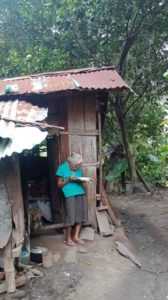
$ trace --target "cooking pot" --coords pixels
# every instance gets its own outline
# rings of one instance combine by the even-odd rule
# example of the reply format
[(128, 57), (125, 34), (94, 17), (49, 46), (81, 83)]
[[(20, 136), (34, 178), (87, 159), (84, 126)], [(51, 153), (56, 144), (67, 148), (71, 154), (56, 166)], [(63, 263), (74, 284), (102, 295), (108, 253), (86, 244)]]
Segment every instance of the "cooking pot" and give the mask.
[(42, 263), (42, 253), (47, 251), (48, 249), (44, 247), (33, 247), (35, 248), (31, 248), (30, 253), (30, 259), (32, 262), (41, 263)]

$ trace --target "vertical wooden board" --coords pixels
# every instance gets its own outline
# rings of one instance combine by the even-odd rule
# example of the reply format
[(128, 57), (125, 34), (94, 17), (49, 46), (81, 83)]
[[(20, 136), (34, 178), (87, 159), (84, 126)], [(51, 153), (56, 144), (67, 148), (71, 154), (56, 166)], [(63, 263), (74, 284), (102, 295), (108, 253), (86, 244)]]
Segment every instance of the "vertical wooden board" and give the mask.
[[(76, 132), (84, 132), (84, 103), (83, 96), (81, 93), (77, 93), (74, 95), (72, 95), (68, 102), (68, 131), (71, 132), (75, 131)], [(85, 149), (85, 145), (83, 143), (83, 137), (79, 135), (69, 135), (69, 145), (70, 153), (75, 152), (80, 153), (83, 157), (83, 150)]]
[[(59, 124), (65, 128), (65, 130), (68, 130), (68, 106), (69, 100), (66, 96), (66, 98), (62, 99), (60, 104), (59, 105)], [(67, 135), (60, 135), (60, 155), (59, 153), (60, 159), (60, 163), (61, 163), (66, 160), (69, 155), (69, 136)]]
[(73, 135), (69, 135), (69, 141), (70, 151), (72, 152), (76, 152), (81, 154), (83, 158), (84, 164), (85, 162), (88, 163), (97, 162), (97, 148), (96, 137), (94, 136), (85, 136)]
[(9, 198), (12, 204), (12, 207), (13, 221), (15, 225), (14, 227), (13, 234), (12, 238), (14, 242), (18, 245), (24, 241), (24, 229), (25, 231), (24, 222), (24, 209), (22, 193), (21, 181), (20, 172), (19, 160), (18, 155), (13, 155), (11, 159), (12, 163), (10, 169), (8, 173), (7, 185)]
[(73, 152), (80, 153), (83, 157), (83, 146), (84, 146), (82, 141), (82, 137), (77, 135), (69, 135), (69, 146), (71, 154)]
[(88, 220), (89, 224), (90, 224), (96, 229), (97, 229), (97, 225), (95, 213), (96, 203), (96, 167), (87, 167), (83, 168), (84, 175), (85, 175), (93, 179), (95, 181), (86, 183), (86, 192), (88, 208)]
[(13, 218), (14, 226), (12, 237), (13, 241), (14, 244), (18, 245), (22, 243), (24, 239), (24, 214), (23, 199), (22, 195), (21, 182), (20, 171), (18, 155), (12, 155), (14, 156), (5, 158), (5, 171), (6, 183), (9, 199), (11, 203), (12, 213)]
[(87, 136), (83, 137), (83, 142), (84, 146), (83, 151), (84, 161), (88, 163), (97, 162), (97, 140), (96, 136)]
[(68, 96), (65, 96), (59, 100), (58, 98), (56, 102), (57, 109), (57, 113), (60, 126), (66, 127), (65, 128), (66, 131), (68, 128), (68, 106), (69, 98)]
[(97, 162), (97, 144), (96, 140), (97, 140), (96, 136), (87, 136), (87, 132), (96, 132), (96, 100), (94, 95), (90, 96), (86, 94), (79, 93), (72, 96), (68, 103), (68, 128), (69, 132), (73, 131), (80, 132), (86, 132), (86, 135), (81, 136), (79, 135), (69, 135), (69, 142), (70, 152), (79, 152), (83, 157), (85, 162), (89, 163), (90, 162)]
[(11, 238), (8, 242), (8, 243), (4, 249), (4, 265), (5, 277), (7, 293), (14, 293), (16, 289), (15, 279), (15, 275), (14, 260), (12, 256), (12, 243)]
[(85, 130), (87, 131), (91, 131), (91, 130), (95, 131), (97, 126), (96, 125), (96, 97), (93, 93), (93, 95), (86, 95), (84, 100), (85, 106), (85, 112), (84, 116)]
[(96, 136), (83, 136), (82, 139), (83, 150), (82, 148), (83, 154), (84, 162), (88, 163), (97, 162), (97, 149)]
[(62, 126), (66, 128), (67, 130), (67, 104), (68, 98), (65, 94), (64, 96), (55, 96), (50, 99), (49, 98), (47, 103), (48, 109), (48, 116), (46, 120), (50, 124), (58, 126)]
[[(69, 155), (69, 135), (59, 135), (59, 137), (56, 137), (49, 141), (47, 146), (49, 166), (50, 177), (51, 193), (51, 197), (52, 217), (54, 223), (58, 223), (62, 221), (62, 195), (57, 186), (56, 181), (55, 171), (59, 164), (65, 161)], [(61, 126), (68, 130), (68, 103), (69, 99), (67, 95), (62, 96), (55, 96), (56, 98), (49, 102), (49, 116), (48, 120), (49, 124)]]
[[(0, 248), (4, 248), (6, 246), (11, 235), (12, 229), (12, 216), (10, 204), (7, 193), (6, 187), (3, 181), (4, 181), (4, 178), (1, 178), (0, 181)], [(0, 167), (1, 173), (1, 177), (3, 173), (1, 168)]]
[[(70, 152), (76, 152), (80, 153), (83, 157), (85, 163), (93, 163), (97, 162), (97, 136), (89, 136), (89, 132), (96, 132), (96, 99), (94, 95), (89, 95), (88, 93), (82, 94), (84, 93), (80, 93), (69, 99), (68, 112), (68, 132), (74, 131), (79, 132), (85, 132), (86, 135), (69, 135), (69, 146)], [(86, 184), (87, 190), (88, 214), (88, 220), (91, 225), (97, 230), (97, 225), (95, 213), (96, 201), (96, 167), (87, 167), (84, 171), (86, 176), (93, 178), (94, 182)]]
[[(50, 124), (63, 127), (66, 129), (64, 130), (68, 130), (68, 114), (67, 107), (69, 99), (67, 95), (59, 96), (54, 95), (54, 97), (52, 96), (50, 100), (49, 98), (47, 102), (48, 108), (48, 115), (47, 122)], [(60, 135), (59, 156), (59, 163), (60, 163), (67, 159), (67, 157), (69, 154), (69, 137), (66, 135)]]
[(54, 223), (58, 223), (62, 221), (61, 215), (62, 203), (59, 191), (58, 190), (57, 184), (56, 181), (56, 176), (55, 174), (57, 166), (58, 168), (59, 162), (59, 150), (58, 137), (54, 137), (53, 139), (49, 139), (47, 142), (47, 151), (49, 167), (50, 188), (51, 200), (52, 219)]
[(84, 129), (84, 113), (85, 115), (84, 108), (84, 102), (83, 95), (80, 93), (76, 93), (72, 95), (70, 99), (68, 99), (68, 125), (69, 131), (83, 131)]
[[(97, 128), (96, 119), (96, 98), (95, 94), (90, 94), (92, 95), (86, 95), (85, 98), (85, 131), (94, 132), (95, 132)], [(85, 162), (89, 162), (87, 163), (93, 162), (97, 162), (97, 136), (85, 136), (85, 145), (84, 152)]]

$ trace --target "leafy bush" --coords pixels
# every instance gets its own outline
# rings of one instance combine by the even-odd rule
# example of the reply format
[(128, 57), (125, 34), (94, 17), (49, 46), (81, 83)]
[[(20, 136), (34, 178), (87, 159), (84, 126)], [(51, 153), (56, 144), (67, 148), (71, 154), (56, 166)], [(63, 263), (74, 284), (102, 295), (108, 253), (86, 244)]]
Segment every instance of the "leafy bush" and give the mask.
[(160, 141), (150, 142), (141, 144), (138, 148), (137, 159), (137, 164), (142, 173), (146, 180), (153, 183), (158, 186), (166, 186), (166, 179), (168, 175), (168, 164), (167, 166), (168, 158), (168, 142), (166, 138)]

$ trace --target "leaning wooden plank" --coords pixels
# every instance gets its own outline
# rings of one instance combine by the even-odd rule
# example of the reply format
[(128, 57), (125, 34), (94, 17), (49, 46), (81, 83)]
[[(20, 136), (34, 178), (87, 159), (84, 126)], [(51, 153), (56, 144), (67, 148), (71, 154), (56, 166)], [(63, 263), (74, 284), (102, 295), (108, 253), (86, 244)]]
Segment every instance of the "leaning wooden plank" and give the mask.
[(127, 247), (120, 242), (119, 241), (115, 241), (117, 242), (115, 243), (117, 251), (124, 256), (128, 258), (136, 265), (140, 268), (141, 268), (141, 264), (140, 263), (136, 258), (134, 254), (129, 250), (128, 249)]
[(117, 227), (121, 226), (120, 222), (121, 221), (117, 219), (112, 210), (110, 206), (109, 202), (107, 198), (106, 191), (105, 193), (104, 188), (102, 188), (102, 201), (104, 205), (108, 206), (108, 212), (112, 220), (114, 225)]
[(101, 206), (97, 207), (98, 212), (99, 211), (106, 210), (108, 209), (108, 206), (106, 205)]
[(101, 236), (105, 236), (112, 235), (112, 231), (110, 227), (110, 226), (106, 213), (106, 211), (97, 211), (96, 209), (96, 215), (99, 229), (100, 233)]
[(117, 220), (118, 218), (118, 214), (116, 208), (113, 206), (111, 197), (108, 197), (110, 196), (106, 193), (105, 189), (104, 191), (105, 195), (111, 209)]
[(112, 220), (114, 225), (117, 227), (121, 226), (120, 221), (116, 219), (116, 218), (112, 210), (111, 209), (111, 208), (106, 198), (107, 197), (102, 197), (102, 202), (105, 203), (103, 204), (108, 206), (108, 210), (107, 210)]
[(95, 231), (92, 227), (90, 227), (86, 226), (88, 227), (83, 227), (81, 230), (80, 235), (80, 239), (91, 241), (95, 240), (94, 239), (94, 235)]
[[(25, 285), (28, 281), (27, 277), (24, 275), (22, 275), (17, 278), (16, 279), (16, 287), (19, 287)], [(5, 281), (4, 282), (0, 284), (0, 294), (5, 293), (7, 290), (7, 285)]]

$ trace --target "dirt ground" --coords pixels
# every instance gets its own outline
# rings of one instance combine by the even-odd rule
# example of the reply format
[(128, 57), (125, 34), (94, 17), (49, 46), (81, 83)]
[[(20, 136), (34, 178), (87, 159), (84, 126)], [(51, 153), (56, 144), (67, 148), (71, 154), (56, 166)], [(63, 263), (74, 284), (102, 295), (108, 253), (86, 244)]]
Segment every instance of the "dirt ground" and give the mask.
[[(157, 191), (154, 195), (148, 195), (144, 193), (135, 194), (130, 196), (114, 197), (113, 203), (118, 210), (123, 227), (116, 229), (114, 235), (109, 237), (102, 237), (96, 234), (94, 242), (86, 242), (84, 247), (79, 246), (69, 247), (63, 243), (63, 235), (51, 235), (41, 236), (32, 240), (33, 245), (47, 246), (52, 252), (54, 259), (54, 264), (50, 269), (38, 268), (42, 271), (43, 277), (32, 279), (24, 289), (27, 294), (25, 300), (33, 299), (52, 300), (116, 300), (164, 300), (168, 299), (168, 203), (168, 190)], [(143, 267), (139, 268), (128, 259), (119, 254), (115, 247), (115, 241), (120, 241), (132, 251)]]

